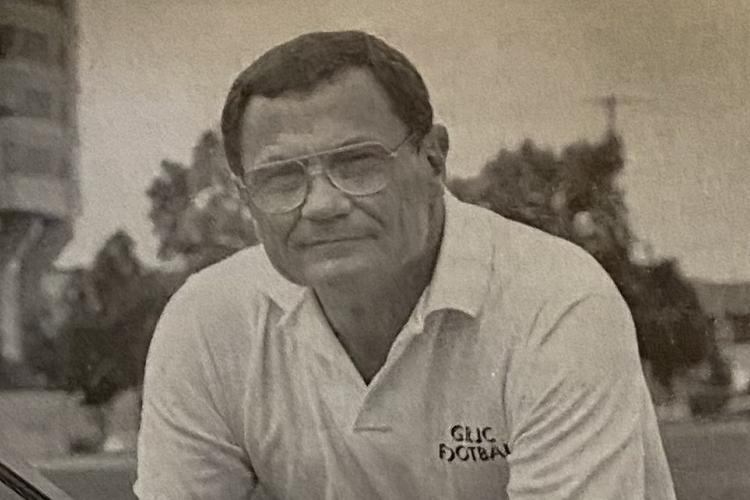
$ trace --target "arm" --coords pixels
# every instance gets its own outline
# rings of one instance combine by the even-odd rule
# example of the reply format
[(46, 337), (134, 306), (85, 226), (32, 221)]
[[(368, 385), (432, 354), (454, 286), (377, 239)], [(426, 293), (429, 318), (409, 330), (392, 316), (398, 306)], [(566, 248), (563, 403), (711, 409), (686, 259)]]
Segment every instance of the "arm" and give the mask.
[(248, 458), (227, 424), (226, 413), (226, 400), (215, 369), (215, 364), (201, 331), (195, 301), (183, 289), (170, 301), (159, 322), (148, 353), (144, 386), (142, 418), (138, 446), (138, 478), (133, 490), (140, 499), (247, 499), (257, 483)]
[(509, 397), (513, 430), (511, 440), (509, 495), (511, 500), (544, 499), (581, 499), (585, 500), (634, 499), (673, 500), (674, 494), (648, 391), (641, 370), (632, 320), (623, 299), (613, 290), (600, 294), (593, 294), (553, 311), (542, 311), (536, 320), (527, 344), (522, 347), (511, 376)]

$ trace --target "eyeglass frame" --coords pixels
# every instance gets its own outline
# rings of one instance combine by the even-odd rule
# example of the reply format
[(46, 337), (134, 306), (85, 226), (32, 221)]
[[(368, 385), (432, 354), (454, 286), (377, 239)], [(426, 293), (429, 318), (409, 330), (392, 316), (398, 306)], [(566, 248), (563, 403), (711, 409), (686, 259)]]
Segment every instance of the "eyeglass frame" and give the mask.
[[(379, 165), (393, 160), (399, 153), (401, 148), (417, 136), (417, 132), (411, 132), (392, 149), (378, 141), (368, 141), (347, 145), (292, 158), (257, 164), (253, 166), (243, 174), (240, 188), (247, 193), (249, 200), (259, 209), (267, 214), (276, 215), (291, 212), (304, 204), (310, 192), (310, 181), (313, 175), (324, 174), (327, 180), (339, 191), (350, 196), (369, 196), (380, 192), (390, 184), (390, 178), (378, 189), (364, 193), (352, 193), (340, 187), (330, 175), (330, 164), (323, 162), (309, 162), (315, 159), (349, 151), (354, 151), (358, 148), (374, 145), (384, 149), (388, 154)], [(260, 206), (253, 200), (252, 183), (248, 181), (248, 175), (254, 171), (271, 168), (275, 165), (283, 165), (291, 162), (300, 164), (303, 168), (306, 182), (305, 193), (301, 200), (290, 208), (277, 211), (267, 210)]]

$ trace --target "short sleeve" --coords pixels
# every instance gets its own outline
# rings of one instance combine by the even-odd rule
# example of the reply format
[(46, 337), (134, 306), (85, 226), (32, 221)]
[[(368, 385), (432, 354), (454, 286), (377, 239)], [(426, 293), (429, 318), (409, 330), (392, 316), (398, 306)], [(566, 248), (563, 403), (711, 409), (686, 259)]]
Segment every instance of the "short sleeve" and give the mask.
[(142, 417), (138, 445), (137, 480), (133, 490), (141, 500), (177, 500), (218, 498), (231, 500), (249, 498), (257, 482), (248, 457), (233, 435), (222, 414), (223, 402), (226, 397), (216, 374), (215, 365), (196, 318), (198, 301), (185, 291), (187, 284), (170, 301), (158, 323), (148, 354), (144, 384)]
[(625, 499), (674, 500), (674, 492), (649, 395), (641, 369), (632, 319), (626, 305), (615, 290), (591, 294), (565, 304), (547, 304), (537, 317), (526, 343), (518, 349), (509, 378), (509, 402), (512, 426), (509, 458), (510, 474), (507, 494), (511, 500), (550, 499), (612, 500)]

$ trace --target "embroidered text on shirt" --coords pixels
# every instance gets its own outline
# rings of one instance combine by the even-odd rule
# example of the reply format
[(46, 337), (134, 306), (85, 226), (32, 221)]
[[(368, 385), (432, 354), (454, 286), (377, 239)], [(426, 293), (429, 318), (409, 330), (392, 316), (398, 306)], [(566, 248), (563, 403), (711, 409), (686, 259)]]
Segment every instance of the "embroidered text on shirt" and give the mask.
[(453, 425), (449, 431), (452, 441), (439, 443), (439, 459), (449, 462), (456, 460), (463, 462), (494, 461), (497, 457), (506, 458), (510, 453), (510, 449), (507, 443), (498, 444), (492, 427), (473, 427), (462, 425)]

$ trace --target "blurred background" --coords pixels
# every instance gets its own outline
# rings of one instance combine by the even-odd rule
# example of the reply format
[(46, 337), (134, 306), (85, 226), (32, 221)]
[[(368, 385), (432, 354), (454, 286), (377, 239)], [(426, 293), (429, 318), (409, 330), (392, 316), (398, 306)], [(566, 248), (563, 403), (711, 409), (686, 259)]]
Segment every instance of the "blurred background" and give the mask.
[(360, 2), (355, 9), (342, 0), (293, 1), (0, 0), (0, 450), (28, 461), (78, 498), (130, 498), (143, 368), (154, 325), (168, 298), (190, 274), (256, 241), (249, 213), (236, 196), (216, 130), (224, 97), (235, 75), (272, 45), (309, 30), (359, 28), (375, 33), (406, 53), (425, 77), (439, 121), (449, 129), (447, 186), (461, 199), (575, 242), (591, 253), (612, 276), (633, 312), (643, 366), (657, 410), (679, 498), (750, 499), (750, 175), (750, 4), (744, 1), (681, 0), (474, 1), (436, 4), (425, 0)]

